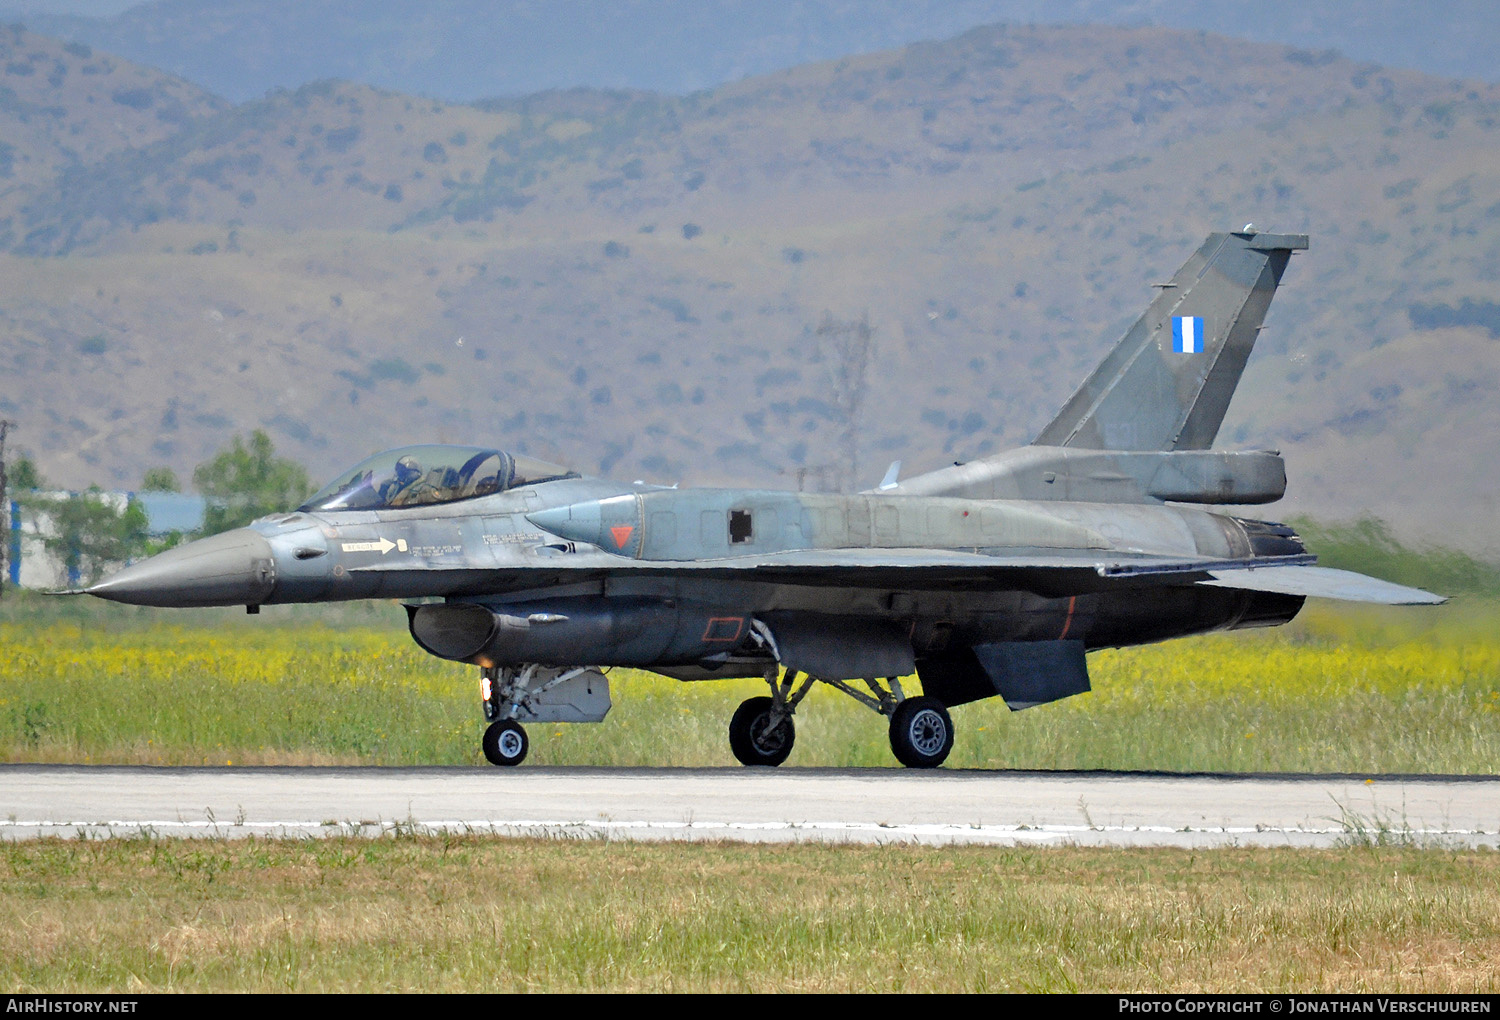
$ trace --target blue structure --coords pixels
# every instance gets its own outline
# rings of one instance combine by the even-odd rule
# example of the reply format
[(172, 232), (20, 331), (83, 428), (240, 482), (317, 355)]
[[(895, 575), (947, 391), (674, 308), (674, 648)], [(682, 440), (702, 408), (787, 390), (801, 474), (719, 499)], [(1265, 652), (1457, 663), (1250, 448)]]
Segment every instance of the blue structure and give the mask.
[[(10, 500), (8, 504), (8, 533), (5, 537), (9, 552), (6, 571), (8, 583), (20, 587), (49, 587), (61, 580), (62, 566), (46, 549), (42, 538), (37, 532), (39, 520), (33, 519), (29, 528), (24, 527), (20, 501)], [(101, 493), (123, 508), (127, 499), (137, 501), (147, 513), (149, 537), (161, 540), (174, 533), (189, 537), (201, 529), (206, 503), (203, 497), (191, 494), (156, 492), (137, 493), (121, 492)], [(74, 571), (69, 570), (67, 576), (69, 586), (80, 582)], [(72, 493), (37, 493), (52, 498), (64, 498)], [(45, 518), (45, 511), (39, 511), (39, 516)]]
[(7, 559), (9, 582), (14, 585), (19, 585), (20, 575), (21, 537), (21, 521), (19, 504), (13, 500), (8, 503), (9, 516), (8, 549)]

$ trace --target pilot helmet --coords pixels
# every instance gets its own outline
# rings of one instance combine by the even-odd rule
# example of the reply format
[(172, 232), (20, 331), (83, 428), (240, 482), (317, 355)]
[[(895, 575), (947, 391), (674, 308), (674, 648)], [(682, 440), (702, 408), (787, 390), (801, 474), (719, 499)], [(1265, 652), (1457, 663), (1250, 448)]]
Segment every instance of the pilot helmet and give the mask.
[(421, 475), (422, 470), (417, 460), (412, 455), (404, 455), (396, 461), (395, 472), (397, 481), (404, 485), (409, 483)]

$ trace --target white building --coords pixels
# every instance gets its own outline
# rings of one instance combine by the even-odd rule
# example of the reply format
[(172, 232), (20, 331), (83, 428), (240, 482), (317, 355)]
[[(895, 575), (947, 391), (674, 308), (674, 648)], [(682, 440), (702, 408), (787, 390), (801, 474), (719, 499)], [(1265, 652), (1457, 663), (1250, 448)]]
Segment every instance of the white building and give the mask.
[[(34, 589), (56, 589), (76, 586), (80, 579), (71, 576), (62, 557), (47, 549), (45, 539), (56, 535), (52, 519), (43, 511), (23, 514), (19, 501), (11, 500), (8, 507), (8, 580), (12, 585)], [(123, 513), (132, 498), (140, 502), (148, 517), (148, 535), (160, 540), (173, 532), (187, 534), (201, 527), (205, 503), (202, 497), (186, 494), (155, 492), (135, 493), (116, 491), (91, 493), (118, 513)], [(26, 497), (33, 504), (61, 501), (80, 494), (66, 491), (34, 491)]]

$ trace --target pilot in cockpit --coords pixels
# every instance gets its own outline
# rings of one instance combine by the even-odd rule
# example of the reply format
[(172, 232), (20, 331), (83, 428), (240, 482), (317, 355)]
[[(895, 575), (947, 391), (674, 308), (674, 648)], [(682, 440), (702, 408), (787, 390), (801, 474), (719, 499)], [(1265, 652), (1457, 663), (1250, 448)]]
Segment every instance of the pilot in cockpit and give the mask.
[(393, 476), (381, 484), (379, 491), (380, 505), (389, 506), (411, 505), (420, 501), (417, 497), (423, 473), (420, 463), (412, 455), (406, 455), (399, 458), (396, 463)]

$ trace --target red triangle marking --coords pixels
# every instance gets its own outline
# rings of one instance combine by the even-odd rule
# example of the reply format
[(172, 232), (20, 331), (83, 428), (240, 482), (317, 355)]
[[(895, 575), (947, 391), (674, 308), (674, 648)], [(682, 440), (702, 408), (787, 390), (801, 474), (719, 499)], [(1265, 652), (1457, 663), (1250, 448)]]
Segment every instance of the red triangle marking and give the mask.
[(610, 531), (616, 543), (618, 548), (623, 549), (629, 541), (634, 531), (634, 526), (626, 525), (620, 526), (611, 526)]

